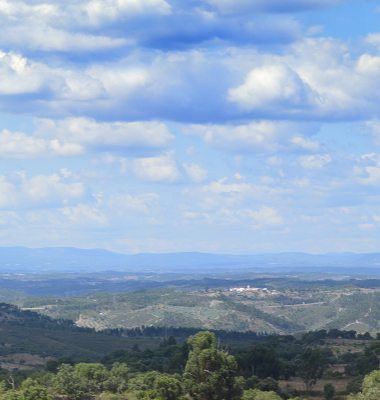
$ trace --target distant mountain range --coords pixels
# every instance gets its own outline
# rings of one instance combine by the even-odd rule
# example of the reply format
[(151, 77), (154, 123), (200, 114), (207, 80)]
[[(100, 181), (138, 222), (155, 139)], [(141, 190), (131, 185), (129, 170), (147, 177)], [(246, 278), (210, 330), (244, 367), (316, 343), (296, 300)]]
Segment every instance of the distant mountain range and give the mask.
[(71, 272), (122, 271), (140, 273), (151, 271), (157, 273), (168, 273), (173, 272), (188, 273), (214, 273), (219, 271), (260, 272), (312, 271), (350, 272), (367, 273), (380, 274), (380, 253), (357, 254), (353, 253), (332, 253), (317, 255), (296, 252), (252, 255), (228, 255), (191, 252), (160, 254), (143, 253), (132, 255), (126, 255), (100, 249), (89, 250), (70, 247), (27, 248), (23, 247), (0, 247), (0, 273), (22, 273)]

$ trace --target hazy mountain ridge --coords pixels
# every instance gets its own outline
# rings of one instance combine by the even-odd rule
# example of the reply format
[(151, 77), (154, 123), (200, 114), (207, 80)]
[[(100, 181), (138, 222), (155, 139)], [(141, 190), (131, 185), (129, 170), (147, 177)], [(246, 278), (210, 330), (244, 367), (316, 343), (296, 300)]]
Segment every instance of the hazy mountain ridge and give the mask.
[(82, 249), (71, 247), (59, 247), (37, 248), (33, 249), (24, 247), (0, 247), (0, 268), (5, 272), (73, 272), (101, 270), (119, 270), (135, 272), (141, 272), (145, 270), (151, 270), (157, 272), (174, 272), (186, 269), (192, 272), (202, 271), (204, 273), (232, 268), (242, 271), (249, 269), (277, 271), (284, 268), (288, 270), (306, 267), (343, 267), (347, 268), (362, 267), (377, 268), (380, 264), (380, 253), (357, 254), (353, 253), (333, 253), (317, 255), (297, 252), (287, 253), (244, 255), (215, 254), (191, 252), (160, 254), (144, 253), (132, 255), (121, 254), (101, 249)]

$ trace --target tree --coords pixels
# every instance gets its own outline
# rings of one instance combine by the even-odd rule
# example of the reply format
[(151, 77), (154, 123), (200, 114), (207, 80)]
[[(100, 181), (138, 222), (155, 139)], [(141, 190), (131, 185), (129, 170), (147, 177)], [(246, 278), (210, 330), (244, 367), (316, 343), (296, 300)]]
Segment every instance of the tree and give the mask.
[(332, 383), (326, 383), (324, 386), (324, 390), (323, 394), (325, 399), (327, 400), (331, 400), (334, 396), (335, 392), (335, 388)]
[(281, 400), (281, 396), (280, 398), (276, 393), (272, 391), (266, 392), (261, 391), (258, 389), (249, 389), (249, 390), (243, 392), (242, 400)]
[(177, 344), (176, 340), (174, 336), (175, 335), (170, 335), (168, 338), (167, 342), (168, 346), (175, 345)]
[(356, 394), (360, 392), (362, 387), (364, 377), (363, 376), (360, 376), (356, 377), (349, 382), (348, 383), (346, 387), (346, 393), (349, 394)]
[(251, 348), (246, 355), (242, 357), (240, 364), (245, 370), (249, 370), (252, 374), (262, 378), (272, 377), (278, 380), (281, 370), (281, 361), (277, 358), (273, 347), (268, 348), (262, 345), (258, 345)]
[(364, 353), (364, 355), (359, 357), (352, 363), (346, 366), (345, 367), (345, 373), (350, 376), (364, 375), (368, 374), (372, 371), (378, 369), (379, 365), (379, 360), (377, 357), (376, 353), (367, 348)]
[(155, 380), (154, 387), (154, 391), (156, 396), (161, 400), (178, 400), (182, 398), (183, 392), (183, 388), (180, 381), (174, 378), (166, 376), (160, 376)]
[(126, 363), (115, 362), (112, 367), (109, 378), (103, 383), (104, 389), (108, 391), (120, 393), (127, 389), (128, 385), (129, 373), (129, 369)]
[(321, 355), (318, 347), (314, 348), (308, 347), (301, 355), (301, 359), (302, 361), (299, 370), (299, 375), (304, 381), (307, 391), (310, 391), (313, 385), (322, 377), (323, 373), (326, 368), (326, 361), (322, 355)]
[(87, 383), (74, 369), (71, 365), (66, 364), (62, 364), (58, 369), (57, 375), (53, 378), (52, 383), (53, 385), (60, 394), (64, 394), (75, 400), (81, 397), (85, 393), (86, 389)]
[(87, 387), (89, 391), (95, 391), (102, 392), (105, 381), (109, 378), (109, 373), (105, 366), (99, 363), (80, 363), (75, 366), (74, 370), (83, 380), (87, 381)]
[(362, 388), (362, 392), (358, 393), (355, 395), (351, 394), (347, 396), (347, 400), (376, 400), (380, 399), (380, 369), (371, 373), (364, 378)]
[(239, 399), (242, 392), (241, 386), (237, 380), (235, 374), (237, 368), (237, 364), (233, 356), (229, 355), (224, 351), (216, 349), (216, 338), (215, 333), (208, 332), (200, 332), (189, 338), (188, 343), (192, 346), (183, 377), (183, 381), (186, 389), (193, 398), (199, 400), (221, 400), (226, 399), (230, 400)]

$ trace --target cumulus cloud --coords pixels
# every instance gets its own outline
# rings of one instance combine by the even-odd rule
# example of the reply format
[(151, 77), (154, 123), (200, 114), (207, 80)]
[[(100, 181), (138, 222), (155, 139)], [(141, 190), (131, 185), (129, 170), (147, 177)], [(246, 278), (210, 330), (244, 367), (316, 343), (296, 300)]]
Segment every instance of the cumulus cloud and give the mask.
[[(19, 50), (26, 49), (31, 50), (63, 52), (94, 51), (108, 50), (136, 43), (143, 46), (161, 48), (182, 48), (217, 39), (224, 41), (241, 41), (249, 43), (288, 42), (301, 36), (301, 26), (291, 18), (278, 18), (270, 23), (271, 27), (268, 30), (268, 23), (263, 23), (263, 18), (241, 15), (239, 22), (227, 20), (215, 12), (209, 12), (209, 4), (203, 5), (185, 1), (172, 5), (164, 0), (70, 0), (63, 2), (53, 1), (49, 4), (41, 3), (30, 4), (26, 1), (13, 1), (1, 0), (0, 8), (0, 43), (12, 44)], [(102, 35), (93, 34), (96, 29), (101, 30)]]
[(89, 25), (98, 27), (102, 25), (126, 18), (132, 18), (137, 16), (154, 15), (167, 15), (171, 14), (171, 6), (164, 0), (92, 0), (88, 1), (84, 0), (67, 0), (65, 3), (59, 2), (48, 4), (42, 2), (31, 5), (24, 1), (13, 1), (1, 0), (0, 5), (0, 17), (7, 21), (28, 23), (33, 22), (42, 25), (67, 25), (75, 23), (78, 25)]
[(39, 175), (30, 179), (26, 179), (26, 175), (24, 171), (15, 173), (11, 179), (4, 176), (0, 176), (0, 208), (30, 208), (42, 206), (49, 206), (68, 203), (73, 200), (78, 200), (83, 197), (85, 193), (85, 189), (82, 182), (66, 183), (62, 180), (62, 176), (57, 174), (47, 175)]
[(305, 138), (301, 135), (312, 135), (318, 132), (318, 124), (310, 124), (294, 123), (282, 121), (278, 122), (266, 120), (254, 121), (246, 125), (204, 125), (194, 124), (182, 127), (184, 135), (198, 135), (202, 137), (206, 143), (214, 147), (232, 152), (269, 152), (301, 150), (308, 152), (317, 152), (320, 148), (320, 143), (316, 140), (313, 141), (309, 138)]
[(299, 158), (299, 161), (303, 168), (308, 169), (319, 169), (321, 168), (331, 161), (331, 156), (329, 155), (324, 155), (316, 154), (318, 155), (304, 156)]
[(108, 225), (109, 223), (108, 219), (97, 207), (91, 206), (84, 204), (79, 204), (78, 206), (72, 207), (66, 207), (58, 209), (63, 215), (69, 219), (72, 223), (86, 225), (90, 224), (103, 225)]
[(252, 190), (252, 185), (247, 183), (227, 183), (227, 176), (217, 181), (212, 182), (208, 185), (205, 186), (201, 189), (205, 192), (211, 192), (218, 195), (223, 193), (238, 194), (242, 193), (244, 194)]
[(176, 166), (176, 162), (174, 158), (174, 150), (173, 150), (156, 157), (141, 158), (133, 161), (133, 169), (136, 176), (141, 179), (152, 182), (174, 183), (180, 179), (181, 175), (179, 171)]
[(202, 182), (207, 179), (208, 171), (205, 169), (194, 163), (193, 163), (189, 165), (185, 163), (183, 165), (191, 181), (197, 183)]
[[(372, 119), (374, 120), (367, 121), (365, 124), (365, 128), (362, 133), (366, 133), (371, 135), (373, 139), (373, 144), (377, 146), (380, 146), (380, 122), (376, 119)], [(380, 63), (379, 66), (380, 68)]]
[(87, 118), (68, 118), (64, 120), (55, 121), (48, 119), (36, 119), (35, 124), (37, 128), (33, 135), (29, 136), (22, 132), (11, 132), (5, 128), (0, 134), (0, 155), (5, 158), (17, 158), (15, 159), (46, 157), (73, 156), (95, 151), (118, 150), (145, 148), (164, 148), (169, 146), (175, 137), (168, 130), (165, 124), (157, 122), (123, 122), (103, 123)]
[(158, 199), (158, 195), (155, 193), (150, 193), (134, 196), (127, 194), (114, 194), (110, 196), (108, 203), (109, 207), (114, 210), (120, 214), (122, 214), (131, 210), (141, 212), (145, 214), (149, 214), (151, 205), (155, 204)]
[(77, 32), (68, 32), (51, 28), (21, 26), (10, 31), (7, 36), (7, 44), (18, 47), (28, 47), (29, 50), (36, 50), (48, 52), (51, 51), (74, 52), (85, 51), (99, 51), (112, 49), (134, 44), (134, 41), (122, 38), (112, 38), (105, 36), (100, 36)]
[(171, 6), (165, 0), (92, 0), (88, 2), (83, 2), (78, 8), (78, 5), (71, 5), (68, 10), (74, 13), (77, 17), (79, 21), (83, 20), (83, 15), (84, 13), (89, 24), (98, 26), (111, 21), (114, 21), (123, 17), (129, 18), (140, 15), (152, 14), (167, 15), (171, 15)]
[(245, 209), (242, 213), (252, 218), (257, 226), (257, 227), (270, 226), (278, 226), (283, 225), (284, 221), (282, 217), (279, 215), (277, 210), (270, 207), (264, 206), (258, 211), (254, 211), (250, 209)]
[(256, 68), (250, 71), (243, 85), (229, 90), (229, 100), (238, 104), (244, 109), (249, 111), (252, 110), (266, 108), (275, 108), (279, 107), (283, 109), (290, 108), (295, 111), (309, 107), (315, 104), (317, 100), (317, 95), (313, 92), (308, 84), (302, 80), (296, 72), (284, 64), (274, 64)]
[[(37, 63), (12, 53), (3, 53), (0, 59), (0, 106), (9, 111), (28, 112), (37, 107), (41, 114), (69, 114), (94, 116), (98, 119), (131, 120), (171, 120), (202, 124), (214, 124), (252, 119), (256, 120), (335, 121), (371, 118), (377, 113), (380, 103), (378, 55), (368, 55), (366, 60), (349, 56), (349, 49), (346, 44), (331, 38), (308, 38), (291, 45), (284, 54), (263, 54), (258, 51), (242, 52), (232, 50), (214, 56), (199, 51), (161, 54), (134, 52), (130, 56), (116, 62), (95, 62), (82, 68), (53, 68), (41, 63)], [(33, 98), (27, 102), (16, 102), (14, 95), (32, 94)], [(364, 65), (371, 65), (371, 74), (365, 71)], [(351, 86), (345, 82), (355, 82)]]

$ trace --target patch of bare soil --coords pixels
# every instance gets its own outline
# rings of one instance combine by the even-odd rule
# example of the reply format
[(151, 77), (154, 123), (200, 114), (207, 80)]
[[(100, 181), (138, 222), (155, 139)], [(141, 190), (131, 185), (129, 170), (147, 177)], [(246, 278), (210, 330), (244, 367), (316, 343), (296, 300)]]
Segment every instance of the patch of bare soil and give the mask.
[(327, 371), (330, 372), (344, 372), (345, 368), (346, 365), (349, 365), (347, 364), (337, 364), (333, 366), (330, 366)]
[(4, 356), (0, 356), (0, 367), (8, 370), (12, 370), (16, 368), (20, 370), (26, 370), (31, 369), (39, 365), (44, 365), (50, 359), (54, 359), (50, 357), (43, 358), (39, 356), (25, 353), (17, 353)]
[(88, 327), (93, 328), (98, 331), (100, 330), (107, 329), (107, 325), (100, 322), (93, 318), (87, 318), (80, 315), (79, 319), (75, 322), (75, 325), (79, 327)]
[(301, 378), (292, 378), (288, 381), (279, 381), (279, 388), (284, 389), (288, 386), (297, 390), (301, 393), (299, 397), (302, 400), (324, 400), (323, 393), (323, 388), (326, 383), (332, 383), (335, 388), (336, 398), (340, 397), (344, 398), (347, 396), (343, 393), (345, 392), (347, 383), (351, 380), (350, 378), (338, 379), (322, 379), (317, 381), (316, 385), (313, 386), (311, 394), (305, 393), (305, 384)]

